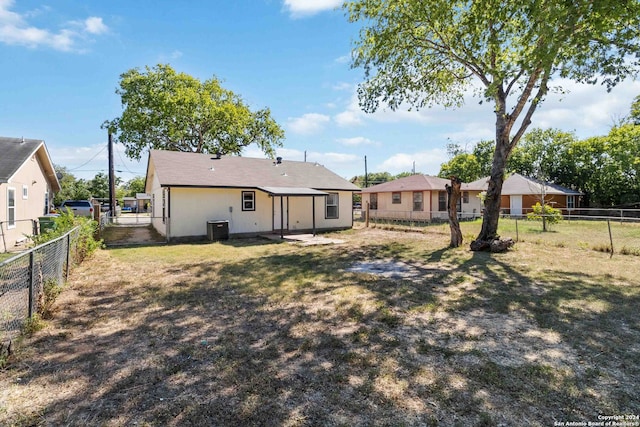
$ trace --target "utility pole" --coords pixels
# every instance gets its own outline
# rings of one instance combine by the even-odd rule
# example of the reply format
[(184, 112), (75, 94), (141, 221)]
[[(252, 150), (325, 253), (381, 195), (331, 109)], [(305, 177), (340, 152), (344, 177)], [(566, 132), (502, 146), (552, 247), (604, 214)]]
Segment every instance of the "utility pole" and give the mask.
[(365, 156), (364, 155), (365, 172), (365, 188), (368, 188), (368, 180), (367, 163), (367, 157)]
[(112, 135), (109, 131), (108, 138), (108, 151), (109, 173), (109, 189), (110, 211), (111, 212), (110, 216), (114, 218), (116, 215), (116, 199), (115, 182), (114, 165), (113, 144), (113, 140)]

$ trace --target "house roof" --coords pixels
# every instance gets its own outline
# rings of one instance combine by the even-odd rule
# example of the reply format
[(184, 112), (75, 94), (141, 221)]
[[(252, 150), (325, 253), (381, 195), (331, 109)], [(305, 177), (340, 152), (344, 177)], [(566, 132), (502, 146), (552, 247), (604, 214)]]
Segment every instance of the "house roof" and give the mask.
[(16, 138), (0, 137), (0, 152), (2, 152), (2, 156), (0, 156), (0, 183), (6, 183), (15, 175), (23, 164), (33, 155), (37, 155), (46, 177), (49, 182), (51, 187), (54, 192), (60, 191), (60, 185), (44, 141), (32, 139)]
[[(544, 193), (552, 195), (580, 195), (583, 193), (552, 183), (543, 183), (537, 180), (514, 173), (504, 181), (501, 195), (508, 195), (541, 194), (544, 186)], [(483, 191), (487, 190), (489, 177), (485, 177), (467, 184), (465, 190), (474, 190)]]
[(450, 184), (450, 180), (428, 175), (416, 174), (369, 187), (362, 190), (363, 193), (393, 192), (408, 191), (421, 191), (430, 190), (441, 191), (445, 190), (445, 185)]
[(289, 189), (295, 192), (307, 194), (309, 189), (359, 191), (358, 187), (334, 173), (325, 167), (316, 163), (284, 160), (279, 164), (275, 160), (233, 156), (223, 156), (217, 159), (215, 155), (158, 150), (150, 150), (147, 171), (147, 180), (153, 168), (161, 186), (190, 187), (247, 188), (273, 188), (275, 192), (282, 193)]
[(258, 187), (258, 189), (267, 193), (271, 195), (280, 196), (323, 196), (329, 193), (309, 188), (287, 187)]

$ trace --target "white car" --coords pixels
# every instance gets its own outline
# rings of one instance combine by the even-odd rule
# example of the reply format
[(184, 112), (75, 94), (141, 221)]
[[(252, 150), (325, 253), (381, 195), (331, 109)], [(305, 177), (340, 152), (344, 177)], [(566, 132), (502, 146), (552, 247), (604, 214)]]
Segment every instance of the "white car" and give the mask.
[(85, 216), (93, 218), (94, 213), (94, 208), (89, 200), (67, 200), (62, 203), (60, 208), (61, 212), (65, 212), (68, 208), (76, 216)]

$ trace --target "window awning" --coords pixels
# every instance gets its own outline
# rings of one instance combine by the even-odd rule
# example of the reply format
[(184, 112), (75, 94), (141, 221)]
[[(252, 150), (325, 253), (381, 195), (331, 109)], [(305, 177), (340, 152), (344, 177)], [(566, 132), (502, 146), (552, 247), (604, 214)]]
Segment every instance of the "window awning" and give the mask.
[(267, 193), (272, 196), (325, 196), (329, 193), (310, 188), (300, 187), (258, 187), (258, 189)]

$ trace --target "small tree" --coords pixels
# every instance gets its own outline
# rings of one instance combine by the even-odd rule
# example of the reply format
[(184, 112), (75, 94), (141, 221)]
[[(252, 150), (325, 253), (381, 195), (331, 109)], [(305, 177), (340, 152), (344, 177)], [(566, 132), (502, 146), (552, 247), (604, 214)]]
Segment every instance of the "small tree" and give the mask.
[(542, 205), (538, 202), (532, 207), (533, 211), (527, 214), (527, 219), (530, 220), (543, 221), (543, 231), (547, 231), (547, 225), (554, 225), (559, 223), (563, 218), (562, 214), (560, 209), (554, 208), (549, 205)]

